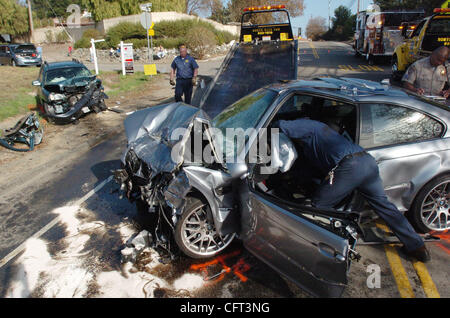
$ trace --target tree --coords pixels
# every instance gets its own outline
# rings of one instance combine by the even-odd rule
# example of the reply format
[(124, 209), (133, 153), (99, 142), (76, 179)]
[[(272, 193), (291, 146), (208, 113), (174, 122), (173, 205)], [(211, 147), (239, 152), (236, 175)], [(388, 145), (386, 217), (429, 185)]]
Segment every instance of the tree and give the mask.
[(307, 38), (309, 38), (313, 40), (316, 40), (320, 38), (327, 30), (327, 26), (326, 19), (322, 17), (318, 16), (319, 17), (313, 17), (309, 20), (307, 25), (306, 28), (306, 34)]
[[(228, 2), (228, 9), (230, 13), (230, 20), (236, 22), (240, 22), (243, 11), (243, 9), (247, 7), (268, 5), (267, 0), (232, 0)], [(274, 0), (270, 1), (270, 5), (279, 5), (283, 4), (286, 5), (286, 9), (288, 10), (291, 17), (295, 17), (303, 15), (304, 7), (304, 0)]]
[(0, 0), (0, 34), (20, 35), (29, 32), (29, 26), (27, 8), (17, 3), (13, 0)]
[[(82, 5), (82, 0), (32, 0), (32, 9), (36, 14), (39, 19), (52, 18), (59, 17), (59, 18), (63, 17), (67, 18), (71, 13), (67, 12), (67, 9), (70, 4), (76, 4), (80, 6)], [(55, 15), (56, 12), (56, 17)]]
[(444, 1), (445, 0), (374, 0), (374, 3), (378, 5), (382, 11), (393, 10), (411, 10), (424, 9), (426, 15), (432, 15), (434, 8), (440, 8)]
[(186, 13), (191, 15), (200, 13), (202, 11), (206, 10), (208, 6), (208, 0), (186, 0)]
[[(104, 19), (125, 15), (137, 14), (141, 12), (139, 4), (150, 2), (147, 0), (81, 0), (83, 6), (91, 13), (94, 20), (96, 21), (100, 21)], [(185, 0), (155, 0), (151, 3), (153, 4), (152, 9), (153, 12), (164, 11), (170, 11), (185, 12)]]
[(230, 13), (229, 8), (224, 6), (221, 0), (210, 0), (208, 5), (210, 12), (211, 13), (209, 18), (220, 23), (225, 24), (231, 21)]
[(344, 41), (349, 39), (353, 34), (353, 29), (355, 25), (356, 21), (356, 16), (351, 14), (351, 10), (344, 6), (340, 6), (334, 10), (334, 16), (332, 19), (333, 24), (330, 30), (324, 34), (323, 39), (328, 40), (333, 40)]

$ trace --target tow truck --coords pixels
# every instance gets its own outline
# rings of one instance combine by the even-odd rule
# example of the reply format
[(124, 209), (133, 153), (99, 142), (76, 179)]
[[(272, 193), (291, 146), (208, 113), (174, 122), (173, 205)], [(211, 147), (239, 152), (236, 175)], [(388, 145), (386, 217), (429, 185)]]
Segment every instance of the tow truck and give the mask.
[(420, 59), (429, 56), (432, 52), (432, 51), (441, 46), (445, 46), (450, 47), (450, 9), (444, 8), (436, 8), (433, 15), (425, 18), (414, 28), (413, 32), (409, 35), (406, 34), (406, 28), (404, 28), (402, 34), (405, 38), (404, 42), (396, 47), (392, 60), (392, 78), (395, 80), (400, 80), (407, 69), (411, 64)]
[(357, 14), (353, 47), (355, 51), (355, 56), (364, 56), (370, 65), (374, 64), (378, 58), (391, 58), (397, 45), (401, 43), (403, 39), (401, 34), (403, 26), (400, 22), (406, 23), (421, 20), (424, 16), (424, 11), (405, 11), (395, 12), (397, 11), (381, 12), (369, 10), (362, 11)]
[(251, 7), (245, 8), (241, 20), (241, 32), (239, 41), (232, 46), (215, 77), (201, 95), (199, 106), (212, 118), (227, 106), (254, 91), (266, 85), (279, 81), (297, 80), (298, 56), (298, 41), (294, 38), (289, 14), (284, 5)]

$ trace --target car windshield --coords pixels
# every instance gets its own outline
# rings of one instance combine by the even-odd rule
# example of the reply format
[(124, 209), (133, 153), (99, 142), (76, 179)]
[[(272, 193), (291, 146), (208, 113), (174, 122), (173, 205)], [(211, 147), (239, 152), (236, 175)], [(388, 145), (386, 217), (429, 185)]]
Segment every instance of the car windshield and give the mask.
[(48, 71), (45, 76), (45, 84), (55, 84), (60, 83), (69, 79), (72, 79), (78, 77), (91, 77), (92, 75), (89, 70), (83, 67), (69, 67), (65, 68), (61, 68)]
[(20, 45), (18, 46), (13, 48), (14, 52), (32, 52), (36, 51), (36, 49), (34, 45)]
[[(244, 97), (225, 109), (213, 119), (212, 124), (213, 126), (221, 131), (223, 138), (222, 149), (224, 158), (229, 158), (233, 157), (241, 151), (248, 137), (245, 133), (249, 128), (255, 128), (274, 101), (278, 94), (276, 91), (262, 88)], [(245, 138), (238, 138), (243, 136), (245, 134)]]

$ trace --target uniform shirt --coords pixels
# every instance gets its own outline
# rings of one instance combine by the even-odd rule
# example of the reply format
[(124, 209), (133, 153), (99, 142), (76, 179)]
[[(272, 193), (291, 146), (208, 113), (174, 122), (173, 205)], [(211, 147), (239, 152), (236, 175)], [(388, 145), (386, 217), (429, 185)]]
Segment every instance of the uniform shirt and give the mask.
[(182, 56), (177, 56), (172, 63), (171, 68), (177, 71), (176, 75), (177, 79), (189, 79), (193, 78), (195, 69), (199, 68), (198, 64), (197, 63), (194, 58), (189, 55), (188, 55), (184, 58), (180, 57)]
[(446, 69), (442, 64), (436, 67), (431, 65), (430, 61), (430, 57), (428, 57), (417, 61), (408, 68), (407, 72), (403, 75), (402, 81), (405, 81), (411, 84), (415, 87), (424, 89), (424, 95), (436, 96), (440, 95), (447, 81), (447, 74)]
[(290, 121), (281, 120), (275, 123), (271, 126), (277, 127), (290, 138), (301, 139), (303, 146), (303, 153), (304, 159), (319, 170), (322, 174), (326, 174), (332, 169), (347, 155), (355, 153), (362, 152), (363, 148), (355, 144), (339, 134), (325, 124), (317, 121), (306, 119), (299, 119)]

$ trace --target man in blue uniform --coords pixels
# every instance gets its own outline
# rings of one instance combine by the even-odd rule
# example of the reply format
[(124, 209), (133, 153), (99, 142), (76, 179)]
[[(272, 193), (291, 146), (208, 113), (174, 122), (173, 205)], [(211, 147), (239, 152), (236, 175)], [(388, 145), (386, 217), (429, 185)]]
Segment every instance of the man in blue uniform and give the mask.
[(174, 78), (176, 73), (175, 100), (177, 102), (182, 102), (182, 97), (184, 94), (184, 102), (187, 104), (191, 104), (191, 99), (193, 90), (193, 86), (196, 85), (198, 70), (199, 67), (194, 58), (187, 54), (187, 49), (185, 45), (182, 45), (179, 47), (180, 55), (176, 57), (172, 63), (171, 67), (170, 84), (175, 86)]
[(333, 130), (325, 124), (317, 121), (306, 119), (299, 119), (290, 121), (281, 120), (274, 123), (272, 127), (277, 127), (289, 137), (300, 140), (303, 147), (303, 155), (308, 163), (313, 164), (315, 169), (324, 177), (321, 184), (313, 196), (313, 205), (318, 208), (332, 208), (350, 194), (356, 188), (364, 197), (377, 214), (381, 217), (404, 245), (403, 249), (406, 254), (423, 262), (429, 261), (430, 257), (422, 239), (414, 230), (406, 218), (388, 199), (384, 191), (377, 164), (374, 158), (366, 152), (360, 146), (355, 144)]

